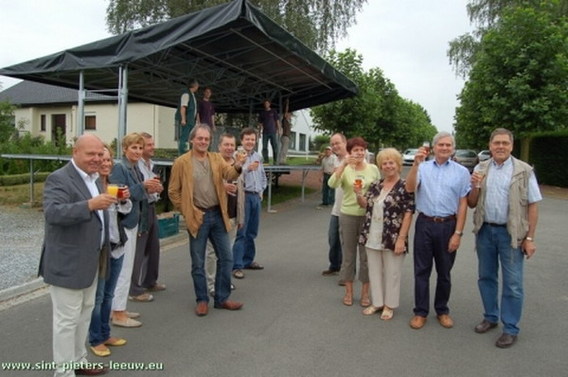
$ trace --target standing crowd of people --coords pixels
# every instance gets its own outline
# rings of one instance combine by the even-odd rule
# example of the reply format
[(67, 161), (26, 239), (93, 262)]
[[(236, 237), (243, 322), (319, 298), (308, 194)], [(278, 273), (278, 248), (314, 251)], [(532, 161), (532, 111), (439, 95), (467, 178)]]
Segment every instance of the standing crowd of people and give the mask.
[[(438, 323), (445, 328), (452, 328), (454, 323), (449, 306), (452, 285), (451, 274), (465, 226), (468, 206), (475, 209), (473, 217), (476, 250), (478, 259), (478, 284), (484, 311), (482, 321), (473, 328), (476, 333), (484, 334), (502, 323), (504, 329), (494, 344), (501, 349), (511, 347), (517, 340), (523, 304), (523, 262), (534, 255), (536, 248), (534, 239), (538, 215), (538, 202), (543, 199), (532, 167), (512, 156), (514, 137), (508, 129), (496, 128), (490, 136), (489, 147), (492, 157), (478, 165), (470, 176), (468, 170), (451, 159), (455, 146), (453, 135), (442, 131), (433, 138), (431, 151), (427, 143), (417, 151), (414, 162), (405, 178), (401, 177), (403, 163), (401, 154), (394, 148), (386, 148), (377, 153), (376, 166), (365, 163), (366, 142), (358, 136), (348, 140), (341, 133), (331, 135), (330, 148), (335, 155), (333, 172), (326, 183), (335, 190), (328, 235), (329, 245), (329, 267), (321, 273), (325, 276), (340, 275), (339, 285), (345, 286), (343, 305), (353, 306), (355, 275), (361, 283), (360, 304), (363, 308), (362, 314), (368, 316), (380, 313), (381, 320), (391, 320), (399, 303), (402, 265), (408, 251), (408, 240), (412, 219), (416, 212), (413, 245), (414, 288), (414, 314), (409, 323), (411, 328), (418, 330), (425, 326), (430, 310), (430, 277), (434, 267), (436, 272), (433, 307)], [(322, 162), (325, 179), (328, 172)]]
[[(399, 306), (403, 262), (409, 251), (408, 242), (413, 214), (417, 213), (414, 232), (414, 315), (408, 324), (417, 330), (425, 326), (430, 310), (430, 276), (435, 266), (437, 278), (433, 305), (437, 320), (445, 329), (454, 326), (450, 314), (451, 272), (463, 234), (468, 206), (475, 209), (473, 218), (478, 260), (478, 283), (484, 310), (483, 319), (473, 330), (483, 334), (503, 323), (503, 332), (495, 345), (507, 349), (517, 341), (523, 302), (523, 261), (536, 253), (534, 240), (541, 195), (532, 167), (511, 156), (514, 135), (501, 127), (493, 132), (489, 142), (492, 158), (478, 165), (471, 177), (467, 169), (450, 159), (455, 147), (453, 135), (441, 131), (433, 139), (431, 152), (427, 146), (420, 148), (406, 178), (402, 178), (402, 156), (394, 147), (379, 151), (375, 164), (367, 162), (367, 142), (359, 136), (348, 140), (341, 132), (332, 135), (322, 163), (325, 192), (323, 205), (333, 206), (329, 225), (329, 267), (321, 273), (325, 276), (338, 275), (344, 290), (342, 304), (352, 306), (355, 300), (355, 277), (361, 282), (359, 301), (364, 316), (380, 313), (381, 320), (391, 320)], [(127, 310), (128, 301), (153, 302), (155, 293), (167, 289), (158, 279), (160, 254), (156, 205), (165, 186), (153, 163), (155, 143), (148, 133), (130, 133), (121, 140), (123, 156), (115, 165), (111, 149), (92, 133), (80, 136), (74, 144), (72, 160), (47, 178), (44, 191), (45, 234), (39, 273), (49, 285), (53, 309), (53, 355), (57, 368), (54, 376), (95, 375), (106, 373), (107, 368), (88, 368), (86, 340), (95, 356), (110, 356), (111, 347), (126, 345), (127, 340), (111, 335), (110, 325), (133, 328), (142, 326), (141, 315)], [(208, 315), (210, 296), (216, 309), (239, 310), (244, 304), (230, 299), (234, 279), (244, 279), (246, 270), (264, 269), (256, 260), (255, 240), (259, 231), (262, 197), (268, 183), (262, 162), (267, 160), (267, 142), (271, 142), (275, 164), (280, 161), (274, 136), (282, 126), (268, 99), (259, 119), (263, 135), (262, 157), (256, 150), (259, 136), (254, 128), (242, 129), (238, 147), (235, 135), (221, 133), (216, 140), (213, 104), (196, 104), (195, 93), (200, 85), (193, 79), (181, 97), (176, 119), (180, 155), (174, 162), (166, 193), (174, 206), (184, 217), (188, 232), (192, 279), (196, 299), (195, 314), (200, 317)], [(499, 264), (502, 276), (502, 293), (499, 299)], [(209, 103), (211, 88), (206, 88), (204, 100)], [(284, 122), (290, 122), (290, 113), (286, 111)]]

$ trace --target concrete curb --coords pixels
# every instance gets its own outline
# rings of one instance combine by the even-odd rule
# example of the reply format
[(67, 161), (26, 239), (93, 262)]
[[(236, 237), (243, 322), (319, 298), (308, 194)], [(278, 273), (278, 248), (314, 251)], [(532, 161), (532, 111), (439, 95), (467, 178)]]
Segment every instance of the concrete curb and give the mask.
[[(42, 278), (36, 278), (34, 280), (15, 286), (0, 290), (0, 311), (19, 304), (44, 295), (48, 293), (48, 284), (45, 284)], [(185, 231), (185, 223), (180, 220), (180, 233), (160, 240), (160, 248), (161, 252), (165, 252), (174, 247), (176, 247), (188, 241), (188, 237)]]

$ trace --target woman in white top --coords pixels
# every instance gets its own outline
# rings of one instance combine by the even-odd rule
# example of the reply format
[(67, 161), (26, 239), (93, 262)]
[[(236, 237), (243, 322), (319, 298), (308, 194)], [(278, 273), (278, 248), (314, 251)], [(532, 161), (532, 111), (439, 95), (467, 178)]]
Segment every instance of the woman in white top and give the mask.
[(381, 319), (388, 320), (393, 317), (393, 309), (399, 306), (400, 287), (402, 263), (408, 250), (407, 242), (409, 229), (414, 209), (414, 194), (406, 191), (404, 180), (400, 178), (402, 167), (402, 156), (395, 148), (388, 148), (381, 151), (377, 157), (377, 164), (381, 171), (383, 178), (372, 183), (365, 194), (361, 189), (355, 188), (358, 205), (366, 209), (365, 219), (359, 240), (360, 244), (365, 246), (368, 261), (369, 277), (371, 288), (372, 304), (362, 311), (364, 315), (371, 315), (382, 310)]

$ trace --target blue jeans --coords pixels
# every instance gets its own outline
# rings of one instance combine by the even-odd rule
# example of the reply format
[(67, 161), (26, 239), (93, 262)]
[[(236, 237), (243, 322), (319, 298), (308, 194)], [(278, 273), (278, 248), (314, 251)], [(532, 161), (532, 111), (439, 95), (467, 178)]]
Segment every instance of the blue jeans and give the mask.
[(116, 259), (111, 257), (109, 267), (108, 279), (100, 278), (98, 280), (95, 301), (95, 305), (92, 312), (89, 330), (89, 342), (91, 346), (96, 346), (105, 342), (110, 336), (110, 318), (112, 303), (114, 292), (122, 266), (124, 255)]
[(262, 154), (264, 163), (269, 163), (268, 150), (268, 142), (270, 141), (273, 153), (273, 161), (276, 166), (278, 162), (278, 134), (262, 134)]
[(322, 204), (325, 205), (332, 205), (334, 204), (335, 194), (335, 190), (328, 185), (328, 181), (331, 176), (331, 174), (323, 173), (322, 192)]
[(198, 231), (197, 238), (189, 235), (190, 241), (190, 252), (192, 264), (191, 273), (197, 302), (203, 301), (208, 302), (209, 300), (207, 286), (207, 282), (204, 265), (206, 254), (207, 239), (211, 242), (217, 258), (217, 262), (215, 286), (215, 295), (214, 299), (216, 304), (224, 303), (230, 296), (231, 270), (233, 263), (228, 233), (225, 227), (220, 209), (217, 209), (205, 212), (203, 218), (203, 222)]
[(341, 267), (342, 259), (342, 252), (340, 236), (339, 227), (339, 216), (331, 215), (328, 232), (329, 254), (329, 262), (330, 260), (329, 270), (335, 271), (339, 271)]
[(415, 303), (414, 314), (420, 316), (427, 317), (429, 310), (429, 298), (430, 294), (429, 283), (430, 277), (434, 263), (436, 268), (437, 276), (434, 304), (437, 315), (448, 314), (449, 312), (448, 303), (451, 291), (451, 270), (455, 261), (457, 250), (451, 253), (448, 250), (449, 241), (455, 230), (456, 221), (452, 220), (440, 223), (430, 221), (419, 215), (416, 220), (414, 243), (414, 256), (415, 294)]
[(254, 241), (258, 234), (261, 206), (261, 200), (258, 194), (250, 193), (245, 193), (245, 223), (242, 228), (237, 231), (237, 235), (233, 247), (233, 253), (234, 261), (233, 270), (240, 269), (247, 267), (253, 262), (256, 254), (256, 250)]
[[(484, 224), (479, 231), (476, 238), (476, 246), (479, 264), (478, 269), (478, 284), (485, 312), (484, 317), (488, 322), (497, 323), (501, 319), (504, 326), (503, 332), (516, 336), (519, 332), (518, 324), (521, 318), (524, 295), (523, 290), (523, 274), (524, 256), (521, 248), (512, 248), (510, 235), (505, 227), (497, 227)], [(498, 279), (500, 262), (503, 282), (501, 298), (501, 308), (500, 313), (498, 298), (499, 286)]]

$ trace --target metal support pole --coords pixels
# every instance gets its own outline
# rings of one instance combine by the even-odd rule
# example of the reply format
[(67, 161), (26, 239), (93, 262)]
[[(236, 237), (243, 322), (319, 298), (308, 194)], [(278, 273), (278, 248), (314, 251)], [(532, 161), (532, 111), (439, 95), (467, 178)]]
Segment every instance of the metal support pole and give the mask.
[(34, 174), (33, 163), (33, 159), (30, 159), (30, 208), (33, 207), (35, 198), (34, 195)]
[(119, 67), (119, 85), (118, 92), (119, 116), (117, 141), (116, 152), (116, 156), (119, 157), (122, 155), (120, 146), (122, 139), (126, 134), (127, 111), (128, 95), (128, 74), (127, 65)]
[(80, 70), (79, 79), (78, 101), (77, 116), (77, 128), (76, 132), (78, 133), (77, 136), (82, 136), (85, 130), (85, 126), (84, 122), (85, 122), (84, 112), (85, 96), (86, 96), (84, 86), (84, 72)]
[(269, 174), (268, 179), (268, 197), (267, 208), (267, 212), (270, 213), (276, 212), (271, 209), (272, 190), (272, 181), (273, 175), (272, 177), (272, 172), (271, 170), (267, 173)]

